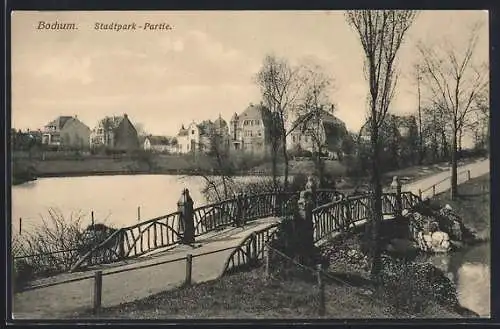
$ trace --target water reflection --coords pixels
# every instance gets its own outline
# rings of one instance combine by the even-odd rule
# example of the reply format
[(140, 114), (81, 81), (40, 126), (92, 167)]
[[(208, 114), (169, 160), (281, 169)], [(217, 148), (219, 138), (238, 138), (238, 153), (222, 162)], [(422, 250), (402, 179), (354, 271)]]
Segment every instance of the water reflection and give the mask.
[(490, 245), (486, 243), (479, 245), (468, 247), (460, 251), (447, 254), (432, 255), (428, 260), (436, 266), (445, 272), (448, 277), (456, 284), (458, 297), (460, 304), (465, 307), (477, 313), (482, 317), (490, 317)]
[[(144, 220), (167, 214), (177, 210), (177, 203), (184, 188), (188, 188), (197, 208), (206, 203), (202, 193), (205, 181), (202, 177), (196, 176), (166, 175), (119, 175), (113, 176), (43, 178), (12, 187), (12, 222), (13, 232), (17, 232), (19, 219), (22, 218), (22, 231), (30, 231), (41, 224), (41, 217), (48, 218), (48, 208), (53, 208), (59, 210), (65, 218), (75, 218), (83, 215), (82, 224), (87, 225), (91, 223), (91, 214), (93, 210), (96, 221), (117, 227), (132, 225), (138, 222), (138, 207), (140, 207), (140, 219)], [(241, 181), (256, 180), (260, 178), (247, 176), (236, 178)]]

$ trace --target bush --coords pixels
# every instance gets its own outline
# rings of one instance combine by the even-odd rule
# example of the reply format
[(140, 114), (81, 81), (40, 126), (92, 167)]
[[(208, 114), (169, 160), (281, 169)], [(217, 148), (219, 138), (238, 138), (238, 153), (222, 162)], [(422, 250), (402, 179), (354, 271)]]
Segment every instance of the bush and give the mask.
[(441, 270), (428, 263), (418, 263), (408, 262), (404, 260), (395, 260), (387, 256), (382, 256), (383, 268), (378, 279), (380, 284), (376, 293), (378, 297), (384, 300), (397, 309), (413, 314), (422, 312), (429, 307), (438, 304), (451, 309), (458, 305), (458, 301), (455, 286), (445, 275)]
[(61, 213), (53, 209), (49, 209), (49, 214), (48, 219), (42, 218), (42, 224), (31, 232), (23, 232), (22, 236), (15, 236), (12, 241), (13, 271), (13, 285), (17, 288), (21, 287), (27, 282), (37, 277), (47, 276), (67, 271), (78, 259), (80, 255), (79, 250), (83, 243), (85, 229), (84, 231), (81, 224), (83, 218), (82, 214), (71, 215), (69, 218), (65, 218)]

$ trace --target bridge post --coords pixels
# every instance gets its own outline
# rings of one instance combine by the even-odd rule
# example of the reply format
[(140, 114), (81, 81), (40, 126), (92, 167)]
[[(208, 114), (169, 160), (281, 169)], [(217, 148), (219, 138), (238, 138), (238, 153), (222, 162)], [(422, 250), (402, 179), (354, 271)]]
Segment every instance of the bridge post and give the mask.
[(183, 244), (191, 244), (195, 242), (194, 222), (193, 201), (189, 194), (189, 190), (187, 188), (183, 190), (181, 197), (177, 203), (178, 207), (178, 211), (181, 212), (180, 221), (181, 219), (181, 227), (183, 227), (182, 237), (181, 242)]
[(281, 195), (280, 193), (275, 191), (272, 199), (273, 214), (275, 217), (279, 217), (281, 214)]
[(297, 236), (301, 238), (299, 239), (305, 248), (312, 248), (314, 245), (314, 231), (313, 224), (312, 211), (314, 207), (314, 202), (312, 199), (312, 195), (310, 190), (305, 190), (300, 193), (300, 197), (298, 203), (298, 208), (299, 222), (297, 226), (298, 229)]
[(234, 198), (236, 201), (236, 211), (235, 215), (234, 222), (235, 227), (241, 227), (243, 223), (243, 207), (244, 209), (243, 200), (243, 194), (241, 193), (234, 193)]
[(395, 213), (396, 216), (401, 216), (402, 214), (402, 187), (400, 182), (398, 176), (394, 176), (391, 184), (391, 188), (396, 192), (396, 196)]
[(118, 253), (120, 260), (125, 258), (125, 231), (122, 231), (118, 236)]
[(308, 178), (305, 186), (305, 190), (309, 191), (312, 201), (314, 206), (317, 206), (317, 202), (316, 197), (317, 199), (317, 192), (316, 194), (317, 188), (316, 182), (313, 177), (314, 176), (308, 176)]

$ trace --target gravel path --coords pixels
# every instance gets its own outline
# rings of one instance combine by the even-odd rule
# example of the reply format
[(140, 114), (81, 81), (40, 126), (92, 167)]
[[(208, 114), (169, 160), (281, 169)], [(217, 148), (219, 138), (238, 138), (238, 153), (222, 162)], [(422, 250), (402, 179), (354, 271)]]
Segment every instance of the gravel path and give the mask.
[[(450, 189), (451, 184), (450, 179), (445, 179), (451, 175), (451, 171), (446, 171), (424, 178), (402, 186), (402, 190), (411, 192), (418, 195), (419, 189), (423, 191), (422, 196), (423, 198), (428, 197), (432, 197), (433, 192), (432, 187), (436, 183), (436, 188), (435, 193), (438, 194)], [(464, 183), (467, 179), (467, 170), (470, 170), (470, 177), (471, 179), (488, 173), (490, 168), (490, 159), (479, 160), (469, 164), (462, 166), (458, 168), (458, 184)]]

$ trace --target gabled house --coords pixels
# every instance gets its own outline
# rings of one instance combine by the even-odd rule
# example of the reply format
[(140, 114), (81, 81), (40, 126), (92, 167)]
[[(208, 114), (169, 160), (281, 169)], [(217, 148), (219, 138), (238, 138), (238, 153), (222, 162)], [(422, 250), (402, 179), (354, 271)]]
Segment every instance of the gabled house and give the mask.
[(333, 157), (339, 158), (342, 147), (342, 142), (344, 138), (348, 133), (345, 123), (327, 111), (322, 109), (317, 111), (307, 113), (298, 117), (292, 125), (291, 131), (287, 139), (287, 145), (288, 149), (299, 150), (303, 150), (311, 152), (317, 152), (321, 147), (321, 152)]
[(201, 151), (202, 152), (207, 152), (211, 150), (213, 142), (217, 142), (221, 148), (227, 148), (229, 145), (229, 136), (227, 123), (219, 115), (219, 118), (213, 122), (210, 120), (205, 120), (198, 124), (193, 121), (186, 129), (183, 124), (176, 137), (177, 141), (177, 151), (180, 153), (185, 153)]
[(257, 105), (251, 104), (240, 114), (234, 113), (231, 119), (229, 128), (230, 142), (230, 146), (232, 150), (241, 150), (246, 152), (257, 153), (261, 154), (266, 153), (270, 150), (270, 135), (271, 131), (270, 127), (271, 119), (271, 114), (269, 110), (262, 105)]
[(60, 116), (51, 122), (50, 122), (41, 129), (42, 139), (42, 144), (51, 145), (80, 148), (89, 148), (90, 128), (83, 123), (75, 116)]
[(186, 129), (183, 124), (177, 136), (178, 146), (178, 153), (187, 153), (195, 151), (197, 149), (200, 142), (200, 130), (197, 124), (193, 120)]
[(139, 138), (136, 129), (129, 119), (127, 113), (121, 116), (106, 117), (100, 120), (97, 126), (92, 131), (90, 135), (90, 143), (92, 148), (100, 147), (106, 147), (106, 148), (124, 152), (136, 150), (140, 148)]

